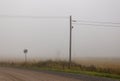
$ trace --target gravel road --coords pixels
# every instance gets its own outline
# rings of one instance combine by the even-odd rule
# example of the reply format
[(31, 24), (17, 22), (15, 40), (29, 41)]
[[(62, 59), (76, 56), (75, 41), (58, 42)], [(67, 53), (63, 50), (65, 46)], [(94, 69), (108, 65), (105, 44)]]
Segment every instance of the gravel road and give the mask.
[(95, 77), (84, 75), (77, 75), (73, 74), (61, 73), (57, 72), (45, 71), (38, 71), (30, 70), (20, 69), (14, 68), (0, 67), (0, 81), (117, 81), (119, 80), (114, 80), (106, 78)]

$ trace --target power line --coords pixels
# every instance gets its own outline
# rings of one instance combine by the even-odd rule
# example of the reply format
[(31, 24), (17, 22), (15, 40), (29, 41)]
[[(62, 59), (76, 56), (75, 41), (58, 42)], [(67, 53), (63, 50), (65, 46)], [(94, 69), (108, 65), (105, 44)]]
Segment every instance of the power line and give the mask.
[(73, 20), (73, 22), (78, 22), (79, 24), (79, 22), (92, 23), (105, 24), (115, 24), (120, 25), (120, 23), (111, 22), (107, 22), (97, 21), (93, 21), (81, 20)]
[(120, 26), (114, 25), (106, 25), (100, 24), (96, 24), (84, 23), (75, 23), (75, 25), (87, 25), (94, 26), (98, 26), (111, 27), (120, 27)]
[[(120, 23), (108, 22), (94, 21), (80, 20), (72, 20), (73, 24), (87, 25), (98, 26), (112, 27), (120, 27), (120, 26), (117, 25), (120, 25)], [(27, 18), (40, 19), (69, 19), (69, 17), (67, 16), (27, 16), (13, 15), (0, 15), (0, 18), (10, 18), (8, 17), (17, 18)], [(114, 25), (113, 26), (113, 24), (114, 24)]]
[(0, 18), (10, 18), (8, 17), (17, 18), (29, 18), (42, 19), (68, 19), (70, 17), (64, 16), (25, 16), (13, 15), (0, 15)]

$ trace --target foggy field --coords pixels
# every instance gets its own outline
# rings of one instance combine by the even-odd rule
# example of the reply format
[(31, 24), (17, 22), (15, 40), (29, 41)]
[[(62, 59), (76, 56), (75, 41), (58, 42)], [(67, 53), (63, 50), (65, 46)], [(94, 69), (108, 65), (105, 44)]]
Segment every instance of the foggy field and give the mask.
[(56, 71), (60, 72), (64, 72), (78, 74), (82, 74), (96, 76), (105, 77), (117, 79), (120, 79), (120, 62), (119, 58), (117, 59), (118, 58), (110, 59), (104, 58), (100, 60), (100, 58), (91, 58), (87, 59), (89, 58), (85, 59), (86, 58), (75, 61), (77, 62), (72, 62), (71, 69), (68, 69), (68, 62), (66, 61), (54, 60), (38, 61), (34, 62), (36, 61), (31, 62), (33, 61), (25, 63), (23, 62), (1, 62), (0, 65), (3, 66), (17, 67), (30, 69), (45, 70)]
[[(87, 65), (88, 67), (89, 65), (95, 65), (96, 67), (101, 67), (101, 68), (110, 68), (110, 69), (114, 69), (115, 70), (116, 69), (117, 71), (120, 71), (120, 58), (80, 58), (79, 60), (74, 60), (75, 62), (79, 64), (82, 64), (82, 65)], [(118, 69), (118, 70), (117, 69)]]
[(82, 58), (78, 60), (74, 60), (76, 61), (76, 63), (87, 66), (95, 66), (92, 68), (96, 67), (96, 69), (102, 69), (103, 72), (113, 74), (118, 74), (120, 77), (120, 58)]
[[(120, 80), (120, 0), (0, 0), (0, 81), (4, 78), (5, 81), (9, 81), (9, 79), (16, 81), (113, 81)], [(66, 78), (66, 76), (59, 76), (65, 74), (74, 78), (74, 76), (78, 76), (81, 78), (77, 79)], [(51, 73), (58, 72), (56, 76)], [(44, 73), (50, 71), (50, 74)], [(33, 72), (34, 70), (41, 73)], [(25, 75), (22, 78), (21, 75)], [(24, 69), (26, 72), (24, 74)], [(26, 70), (31, 70), (27, 72)], [(34, 75), (36, 73), (37, 77)], [(18, 75), (16, 78), (16, 74)], [(46, 78), (49, 77), (49, 79)], [(13, 70), (13, 75), (12, 73)]]

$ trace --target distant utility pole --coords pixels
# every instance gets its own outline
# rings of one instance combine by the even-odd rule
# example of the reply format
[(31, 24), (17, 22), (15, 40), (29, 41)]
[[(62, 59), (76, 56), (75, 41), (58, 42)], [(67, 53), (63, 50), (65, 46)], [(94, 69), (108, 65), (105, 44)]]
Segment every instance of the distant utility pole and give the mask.
[(69, 70), (71, 67), (71, 59), (72, 47), (72, 27), (73, 29), (72, 24), (72, 16), (70, 16), (70, 31), (69, 44)]

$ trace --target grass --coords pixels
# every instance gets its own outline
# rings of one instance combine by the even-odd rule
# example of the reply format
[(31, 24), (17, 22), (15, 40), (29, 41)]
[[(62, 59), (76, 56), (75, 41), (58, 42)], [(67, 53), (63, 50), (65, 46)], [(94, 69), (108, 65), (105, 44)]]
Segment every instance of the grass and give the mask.
[(58, 72), (62, 72), (76, 74), (81, 74), (93, 76), (104, 77), (115, 79), (116, 79), (120, 80), (120, 75), (115, 74), (103, 73), (91, 71), (83, 71), (79, 70), (67, 69), (62, 70), (60, 69), (51, 68), (41, 67), (43, 68), (36, 67), (32, 67), (32, 69), (41, 70), (45, 70)]
[(79, 74), (83, 74), (93, 76), (105, 77), (109, 78), (118, 79), (120, 80), (120, 68), (117, 68), (118, 71), (115, 70), (117, 69), (110, 69), (109, 67), (107, 68), (103, 68), (97, 67), (94, 65), (88, 65), (90, 66), (85, 65), (81, 65), (73, 62), (71, 66), (71, 69), (68, 69), (68, 62), (64, 61), (56, 61), (48, 60), (46, 61), (33, 62), (25, 63), (16, 63), (10, 62), (12, 63), (8, 62), (10, 63), (6, 62), (1, 62), (0, 64), (1, 66), (5, 66), (20, 67), (29, 69), (42, 70), (47, 70), (52, 71), (63, 72), (68, 73)]

